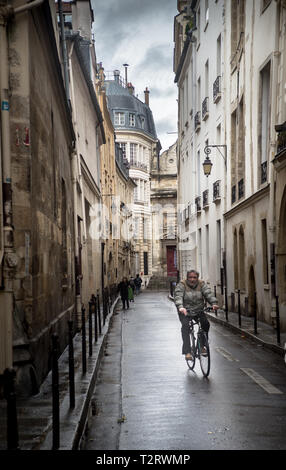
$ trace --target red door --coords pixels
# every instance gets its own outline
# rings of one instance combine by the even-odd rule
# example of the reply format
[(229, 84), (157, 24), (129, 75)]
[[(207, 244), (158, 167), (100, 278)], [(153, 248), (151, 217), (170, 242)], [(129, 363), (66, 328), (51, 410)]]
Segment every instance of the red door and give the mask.
[(177, 274), (177, 267), (176, 250), (176, 246), (167, 246), (167, 275), (170, 276), (176, 276)]

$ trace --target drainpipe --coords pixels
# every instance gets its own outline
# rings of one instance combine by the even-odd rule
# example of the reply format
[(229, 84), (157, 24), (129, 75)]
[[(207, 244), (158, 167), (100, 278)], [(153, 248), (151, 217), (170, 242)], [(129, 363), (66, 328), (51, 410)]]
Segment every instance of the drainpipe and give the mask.
[[(67, 51), (65, 33), (64, 23), (64, 19), (62, 5), (62, 0), (58, 0), (58, 4), (60, 20), (61, 42), (63, 59), (64, 77), (65, 87), (68, 103), (70, 108), (71, 103), (70, 102), (69, 79), (68, 70), (68, 62)], [(40, 1), (42, 0), (37, 0)]]

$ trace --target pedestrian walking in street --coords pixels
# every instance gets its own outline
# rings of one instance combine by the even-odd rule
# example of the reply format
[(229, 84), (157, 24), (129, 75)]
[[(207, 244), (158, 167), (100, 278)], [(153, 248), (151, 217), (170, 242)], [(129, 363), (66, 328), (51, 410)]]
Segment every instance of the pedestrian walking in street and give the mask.
[(132, 288), (133, 301), (134, 303), (135, 288), (134, 278), (132, 277), (131, 277), (129, 282), (130, 284), (131, 290)]
[(129, 283), (128, 290), (128, 298), (129, 302), (134, 302), (134, 293), (132, 288), (130, 284)]
[(129, 305), (128, 292), (129, 282), (127, 278), (128, 277), (123, 277), (122, 281), (118, 284), (118, 288), (117, 291), (120, 292), (121, 299), (122, 301), (124, 311), (125, 309), (125, 305), (127, 305), (127, 309), (129, 309)]
[(135, 280), (134, 279), (135, 289), (135, 294), (138, 295), (139, 295), (141, 287), (142, 282), (143, 282), (139, 275), (140, 274), (137, 274)]
[(216, 298), (207, 284), (203, 281), (199, 279), (199, 273), (194, 270), (187, 271), (187, 279), (179, 282), (176, 287), (174, 293), (174, 301), (177, 308), (180, 322), (182, 326), (181, 330), (183, 343), (182, 352), (186, 357), (187, 360), (191, 360), (191, 349), (189, 331), (189, 316), (187, 310), (191, 311), (191, 315), (200, 318), (202, 329), (208, 334), (210, 326), (209, 322), (204, 312), (204, 305), (206, 300), (212, 306), (215, 311), (219, 308), (217, 299)]

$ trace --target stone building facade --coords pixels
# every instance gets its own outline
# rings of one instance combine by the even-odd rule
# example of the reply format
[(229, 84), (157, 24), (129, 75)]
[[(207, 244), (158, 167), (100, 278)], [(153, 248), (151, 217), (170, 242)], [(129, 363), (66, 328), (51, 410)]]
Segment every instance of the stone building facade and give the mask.
[(96, 231), (98, 223), (94, 219), (94, 215), (100, 206), (102, 199), (100, 150), (106, 142), (103, 124), (103, 118), (95, 88), (96, 84), (97, 69), (95, 53), (91, 33), (93, 17), (90, 2), (86, 1), (66, 3), (64, 14), (65, 37), (68, 61), (67, 69), (69, 78), (67, 93), (71, 104), (73, 126), (76, 137), (74, 152), (72, 158), (72, 173), (74, 208), (75, 252), (76, 286), (76, 315), (77, 327), (80, 328), (81, 322), (81, 310), (82, 304), (87, 305), (91, 295), (99, 293), (102, 297), (102, 282), (103, 262), (102, 257), (103, 243), (101, 235)]
[[(179, 191), (178, 202), (187, 206), (192, 202), (189, 195), (197, 192), (193, 212), (184, 207), (180, 218), (180, 226), (190, 250), (186, 252), (187, 264), (195, 265), (209, 283), (221, 287), (220, 293), (227, 293), (230, 308), (236, 311), (240, 292), (242, 311), (248, 315), (254, 315), (255, 304), (259, 319), (275, 326), (276, 310), (276, 295), (279, 296), (281, 327), (286, 329), (285, 304), (285, 256), (285, 242), (281, 232), (285, 226), (284, 124), (285, 120), (285, 2), (239, 0), (209, 2), (209, 0), (178, 1), (179, 14), (175, 18), (175, 43), (174, 70), (179, 89), (178, 185)], [(210, 177), (204, 176), (202, 164), (212, 162)], [(179, 256), (179, 266), (181, 271), (185, 272), (184, 256)], [(186, 77), (196, 77), (192, 87)], [(211, 152), (207, 156), (203, 149), (207, 149)], [(212, 192), (213, 201), (208, 197)]]
[(157, 157), (153, 158), (151, 168), (151, 193), (152, 215), (152, 242), (153, 260), (152, 262), (154, 278), (164, 278), (177, 279), (177, 160), (176, 147), (177, 143), (175, 143)]
[(74, 307), (74, 253), (73, 196), (71, 162), (75, 137), (63, 81), (57, 46), (55, 12), (53, 2), (43, 2), (40, 6), (22, 11), (14, 10), (14, 17), (7, 18), (7, 23), (1, 23), (1, 52), (4, 47), (11, 60), (5, 64), (8, 79), (5, 85), (1, 73), (1, 89), (7, 87), (6, 116), (1, 115), (1, 123), (8, 122), (7, 130), (11, 138), (4, 146), (5, 137), (1, 132), (1, 157), (4, 183), (6, 190), (5, 212), (9, 201), (9, 191), (12, 190), (12, 204), (9, 209), (9, 214), (4, 214), (4, 230), (10, 230), (9, 244), (4, 239), (4, 255), (1, 266), (2, 270), (0, 298), (1, 374), (5, 368), (13, 365), (17, 372), (17, 385), (28, 394), (37, 391), (38, 386), (49, 370), (51, 357), (51, 333), (59, 333), (61, 351), (67, 344), (67, 320), (71, 318)]
[[(153, 156), (157, 155), (160, 145), (157, 137), (153, 118), (151, 110), (149, 106), (149, 91), (145, 89), (145, 104), (134, 95), (134, 88), (131, 83), (126, 83), (121, 79), (119, 71), (115, 70), (113, 80), (105, 79), (105, 86), (109, 111), (115, 130), (116, 140), (129, 164), (129, 174), (131, 179), (135, 181), (136, 185), (134, 189), (133, 202), (130, 208), (133, 218), (133, 224), (131, 229), (134, 235), (135, 245), (135, 272), (140, 274), (146, 286), (152, 274), (152, 226), (150, 192), (150, 167)], [(125, 242), (128, 243), (128, 236)]]

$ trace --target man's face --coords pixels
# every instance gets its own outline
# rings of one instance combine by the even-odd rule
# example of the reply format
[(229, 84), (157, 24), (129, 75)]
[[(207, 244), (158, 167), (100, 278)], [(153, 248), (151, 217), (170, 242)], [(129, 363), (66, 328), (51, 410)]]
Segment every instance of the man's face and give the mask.
[(189, 273), (187, 277), (187, 280), (190, 285), (192, 285), (192, 286), (197, 284), (198, 280), (198, 278), (196, 274), (194, 273)]

